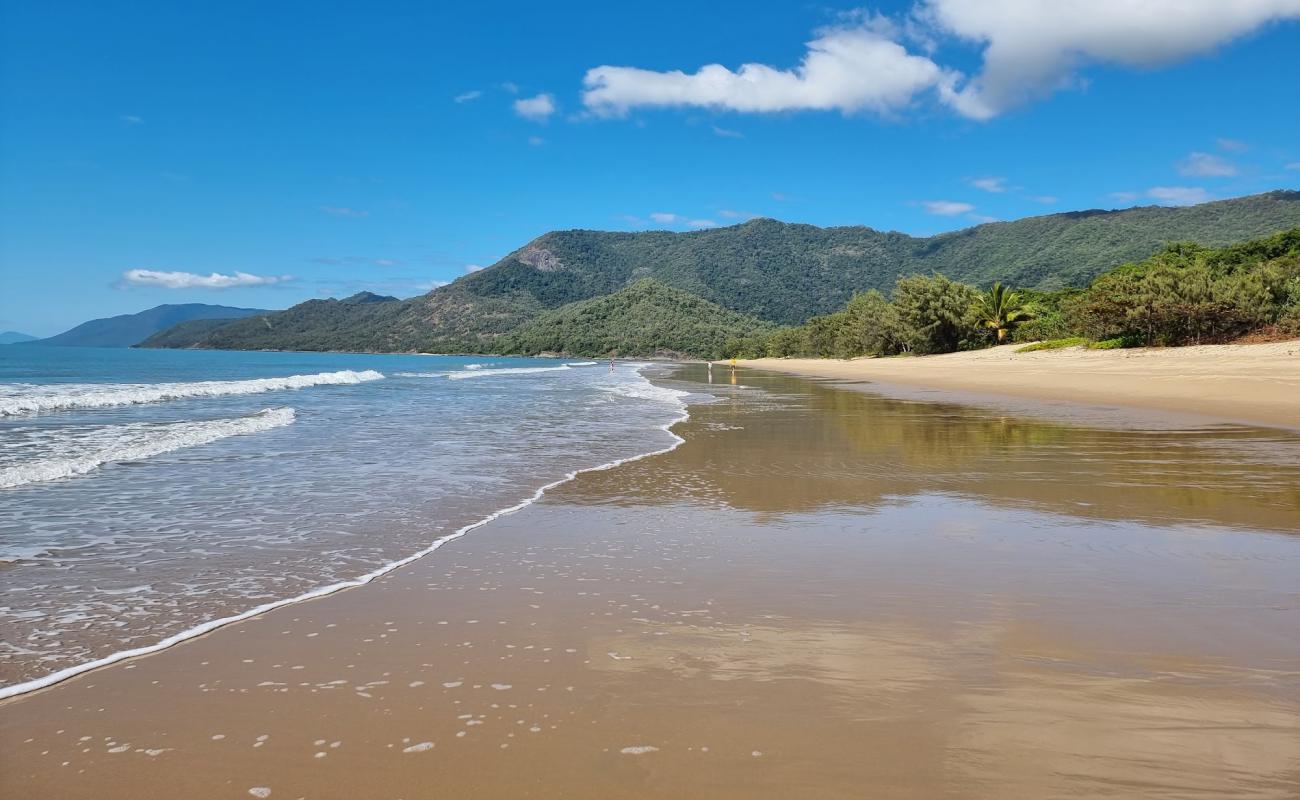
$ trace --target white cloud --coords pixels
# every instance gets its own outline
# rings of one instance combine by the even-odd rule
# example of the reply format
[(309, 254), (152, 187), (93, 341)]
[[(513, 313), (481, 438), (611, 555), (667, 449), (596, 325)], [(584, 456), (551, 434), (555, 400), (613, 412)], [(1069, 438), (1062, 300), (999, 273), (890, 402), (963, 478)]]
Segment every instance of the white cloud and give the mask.
[(923, 201), (921, 205), (927, 213), (934, 215), (945, 216), (955, 216), (971, 212), (975, 209), (974, 205), (968, 203), (944, 200), (934, 200), (930, 201)]
[(541, 146), (545, 144), (545, 139), (539, 136), (533, 136), (529, 137), (527, 141), (532, 146), (536, 147)]
[(707, 219), (693, 219), (685, 222), (685, 226), (698, 229), (702, 228), (711, 228), (719, 226), (715, 221)]
[(378, 258), (373, 261), (376, 266), (385, 267), (396, 266), (401, 263), (398, 259)]
[(937, 30), (984, 46), (982, 70), (958, 91), (949, 92), (946, 99), (960, 114), (984, 120), (1017, 106), (1077, 83), (1076, 70), (1092, 62), (1151, 69), (1207, 53), (1272, 21), (1300, 17), (1300, 0), (1101, 0), (1053, 2), (1049, 0), (924, 0), (915, 16)]
[(141, 117), (134, 115), (121, 115), (120, 119), (130, 125), (139, 125), (144, 123), (144, 121)]
[(1114, 200), (1123, 203), (1130, 203), (1136, 200), (1139, 196), (1137, 193), (1124, 191), (1110, 193), (1110, 197)]
[(1059, 197), (1048, 195), (1039, 195), (1031, 198), (1034, 202), (1045, 204), (1054, 204), (1059, 202)]
[(714, 124), (711, 129), (715, 136), (726, 138), (744, 138), (744, 134), (739, 131), (723, 128)]
[(1216, 143), (1219, 148), (1230, 152), (1244, 152), (1250, 149), (1249, 144), (1243, 141), (1235, 139), (1221, 137), (1216, 140)]
[(514, 101), (513, 106), (516, 113), (520, 116), (537, 122), (546, 121), (556, 110), (556, 104), (551, 94), (542, 93), (530, 98), (522, 98)]
[(623, 66), (602, 65), (589, 70), (585, 75), (583, 101), (587, 108), (601, 115), (621, 115), (636, 107), (700, 107), (746, 112), (776, 112), (796, 110), (836, 110), (846, 113), (865, 111), (887, 113), (908, 105), (916, 94), (945, 81), (945, 73), (930, 59), (909, 54), (905, 48), (866, 26), (828, 28), (807, 45), (808, 49), (800, 65), (784, 70), (757, 63), (742, 64), (735, 72), (719, 64), (709, 64), (690, 74), (678, 70), (662, 72)]
[(464, 266), (464, 270), (467, 274), (470, 273), (476, 272), (485, 268), (481, 265), (477, 264), (467, 264)]
[(510, 94), (518, 94), (520, 90), (519, 86), (513, 82), (506, 81), (499, 84), (500, 88)]
[(756, 218), (759, 215), (749, 212), (730, 209), (722, 209), (717, 213), (722, 217), (728, 219), (733, 219), (748, 220)]
[(463, 103), (475, 100), (482, 96), (483, 92), (480, 90), (472, 90), (457, 95), (452, 99), (456, 103)]
[(1300, 170), (1300, 162), (1292, 162), (1285, 165), (1284, 169), (1291, 171), (1295, 171)]
[(132, 269), (124, 272), (122, 278), (129, 284), (149, 286), (158, 286), (171, 289), (200, 288), (220, 289), (236, 287), (269, 285), (291, 280), (290, 276), (260, 276), (238, 271), (229, 275), (215, 272), (207, 275), (178, 271), (161, 271), (145, 269)]
[(667, 212), (653, 212), (649, 214), (650, 219), (661, 224), (674, 224), (684, 219), (676, 214)]
[(981, 190), (993, 193), (1000, 193), (1005, 192), (1007, 188), (1005, 184), (1006, 179), (1002, 177), (985, 177), (967, 180), (970, 185)]
[[(1133, 68), (1155, 68), (1202, 55), (1275, 21), (1300, 18), (1300, 0), (930, 0), (919, 0), (897, 21), (858, 12), (844, 15), (842, 24), (817, 31), (799, 65), (786, 69), (750, 62), (733, 71), (720, 64), (708, 64), (694, 72), (649, 70), (626, 66), (600, 65), (586, 72), (583, 103), (594, 113), (617, 116), (637, 107), (701, 107), (757, 113), (802, 110), (868, 111), (888, 115), (932, 90), (958, 114), (984, 121), (1013, 108), (1081, 83), (1078, 71), (1094, 63)], [(936, 53), (954, 40), (981, 48), (982, 64), (972, 77), (939, 64)], [(929, 57), (908, 52), (902, 41), (914, 42)]]
[(347, 207), (342, 207), (322, 206), (321, 211), (332, 216), (360, 218), (369, 216), (369, 212), (364, 210), (355, 209)]
[(1221, 177), (1233, 176), (1237, 174), (1237, 168), (1230, 162), (1218, 156), (1202, 152), (1192, 152), (1189, 156), (1178, 164), (1179, 173), (1186, 176), (1198, 176)]
[(1212, 195), (1205, 189), (1201, 187), (1185, 187), (1177, 186), (1165, 187), (1161, 186), (1147, 189), (1146, 196), (1162, 204), (1179, 206), (1199, 204), (1213, 199)]

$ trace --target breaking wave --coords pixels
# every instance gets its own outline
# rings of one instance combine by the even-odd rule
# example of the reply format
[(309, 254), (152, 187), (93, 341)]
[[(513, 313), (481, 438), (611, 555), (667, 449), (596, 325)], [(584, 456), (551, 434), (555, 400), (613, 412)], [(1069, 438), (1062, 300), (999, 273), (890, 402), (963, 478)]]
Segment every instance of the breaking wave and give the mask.
[(107, 463), (141, 460), (172, 451), (211, 443), (228, 437), (260, 432), (288, 425), (295, 421), (295, 409), (285, 407), (264, 410), (246, 417), (175, 423), (137, 423), (109, 426), (69, 443), (65, 449), (78, 449), (77, 454), (55, 455), (15, 466), (0, 468), (0, 489), (65, 478), (88, 473)]
[(180, 383), (142, 384), (84, 384), (10, 385), (0, 388), (0, 417), (62, 410), (91, 409), (158, 402), (177, 399), (250, 394), (304, 388), (321, 385), (355, 384), (385, 378), (382, 373), (372, 370), (356, 371), (344, 370), (305, 375), (228, 381), (204, 381)]

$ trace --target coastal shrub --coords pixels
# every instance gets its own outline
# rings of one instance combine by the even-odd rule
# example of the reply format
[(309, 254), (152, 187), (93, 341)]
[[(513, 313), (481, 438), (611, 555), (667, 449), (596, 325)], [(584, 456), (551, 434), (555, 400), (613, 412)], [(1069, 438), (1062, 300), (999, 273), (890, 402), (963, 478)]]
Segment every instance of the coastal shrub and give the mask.
[(883, 294), (875, 290), (854, 295), (846, 306), (844, 319), (836, 345), (837, 355), (846, 358), (868, 355), (873, 356), (893, 355), (903, 351), (907, 340), (897, 310)]
[(1062, 305), (1072, 328), (1096, 340), (1119, 338), (1136, 339), (1147, 345), (1176, 345), (1227, 341), (1267, 325), (1278, 324), (1290, 313), (1294, 280), (1300, 276), (1300, 228), (1261, 240), (1215, 251), (1186, 243), (1174, 244), (1146, 261), (1125, 265), (1099, 277), (1083, 292)]
[(1087, 343), (1088, 349), (1100, 350), (1121, 349), (1140, 345), (1132, 343), (1134, 340), (1122, 337)]
[(898, 279), (893, 294), (893, 304), (903, 328), (903, 349), (922, 354), (941, 353), (970, 348), (976, 342), (978, 335), (977, 291), (972, 286), (952, 281), (941, 275), (914, 275)]
[(1085, 337), (1068, 337), (1031, 343), (1016, 350), (1017, 353), (1023, 353), (1047, 350), (1054, 350), (1072, 347), (1083, 346), (1087, 346), (1089, 343)]

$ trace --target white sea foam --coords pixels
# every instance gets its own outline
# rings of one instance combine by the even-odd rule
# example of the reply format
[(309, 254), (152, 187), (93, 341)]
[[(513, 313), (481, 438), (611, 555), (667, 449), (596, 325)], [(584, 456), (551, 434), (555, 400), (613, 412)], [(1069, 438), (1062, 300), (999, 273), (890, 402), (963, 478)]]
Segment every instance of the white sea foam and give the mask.
[(61, 410), (91, 409), (158, 402), (177, 399), (252, 394), (273, 391), (299, 389), (321, 385), (355, 384), (385, 378), (382, 373), (371, 370), (358, 371), (344, 370), (333, 372), (242, 380), (146, 384), (11, 384), (0, 387), (0, 417)]
[(88, 473), (107, 463), (140, 460), (180, 449), (207, 444), (229, 437), (260, 432), (292, 424), (295, 418), (294, 408), (265, 409), (247, 417), (172, 423), (134, 423), (104, 427), (69, 444), (79, 452), (63, 453), (0, 469), (0, 489), (59, 479)]
[(680, 403), (682, 398), (686, 397), (689, 393), (684, 391), (659, 386), (646, 382), (642, 384), (621, 384), (599, 387), (601, 391), (621, 396), (637, 399), (651, 400), (669, 403)]
[(461, 370), (422, 372), (401, 372), (395, 374), (399, 377), (424, 378), (447, 378), (451, 380), (461, 380), (479, 377), (530, 374), (563, 371), (579, 367), (597, 366), (599, 362), (568, 362), (554, 366), (490, 368), (494, 362), (483, 364), (467, 364)]
[(563, 364), (556, 366), (532, 367), (517, 367), (494, 369), (464, 370), (447, 373), (448, 379), (452, 380), (505, 375), (515, 375), (562, 371), (570, 369), (568, 365)]
[[(185, 641), (208, 633), (221, 627), (260, 615), (275, 609), (367, 584), (382, 576), (431, 554), (446, 544), (507, 515), (511, 515), (537, 502), (550, 490), (573, 480), (580, 474), (610, 470), (625, 464), (671, 452), (686, 441), (671, 430), (674, 426), (690, 418), (689, 411), (681, 398), (687, 393), (674, 391), (673, 396), (679, 413), (675, 418), (659, 427), (674, 439), (669, 446), (573, 471), (536, 489), (532, 494), (514, 505), (503, 508), (434, 541), (424, 548), (408, 556), (388, 563), (358, 577), (319, 587), (296, 596), (268, 602), (227, 617), (212, 619), (148, 645), (121, 651), (84, 663), (71, 666), (25, 682), (0, 687), (0, 700), (20, 695), (56, 684), (80, 674), (126, 660), (161, 651)], [(653, 385), (638, 373), (638, 379), (648, 387)]]

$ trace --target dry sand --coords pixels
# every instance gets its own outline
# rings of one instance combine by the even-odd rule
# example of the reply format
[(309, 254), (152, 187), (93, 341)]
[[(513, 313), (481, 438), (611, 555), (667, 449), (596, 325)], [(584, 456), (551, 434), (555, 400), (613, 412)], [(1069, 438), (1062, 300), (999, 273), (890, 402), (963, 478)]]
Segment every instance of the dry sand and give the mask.
[(0, 797), (74, 800), (356, 798), (778, 798), (938, 800), (1038, 800), (1057, 797), (1293, 800), (1300, 785), (1300, 633), (1295, 584), (1300, 553), (1300, 434), (1229, 426), (1135, 430), (1065, 424), (955, 406), (892, 400), (791, 377), (743, 369), (676, 429), (687, 441), (672, 453), (581, 476), (541, 500), (367, 586), (272, 612), (145, 658), (108, 667), (0, 705)]
[(1021, 398), (1178, 412), (1224, 420), (1300, 429), (1300, 339), (1275, 344), (1222, 345), (1102, 351), (1078, 348), (1017, 354), (1020, 345), (1008, 345), (979, 351), (911, 358), (836, 360), (810, 359), (761, 359), (741, 362), (748, 366), (803, 375)]

